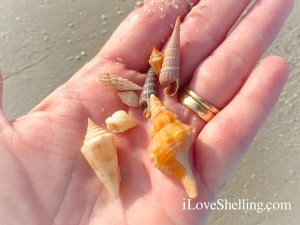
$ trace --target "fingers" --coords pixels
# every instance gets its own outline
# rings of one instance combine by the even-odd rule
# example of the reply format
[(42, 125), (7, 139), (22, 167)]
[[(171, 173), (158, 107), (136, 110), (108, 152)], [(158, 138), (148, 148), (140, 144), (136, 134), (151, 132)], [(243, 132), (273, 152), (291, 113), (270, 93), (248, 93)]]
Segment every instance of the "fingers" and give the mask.
[(99, 53), (100, 57), (125, 64), (129, 69), (140, 70), (148, 66), (148, 60), (153, 47), (161, 48), (171, 33), (172, 29), (171, 25), (174, 24), (177, 17), (188, 13), (191, 7), (198, 2), (198, 0), (170, 1), (159, 1), (147, 0), (149, 1), (144, 1), (142, 5), (134, 10), (123, 22), (114, 33), (110, 39)]
[(249, 3), (250, 0), (232, 0), (222, 1), (214, 0), (204, 2), (200, 1), (185, 18), (182, 24), (181, 29), (181, 65), (182, 83), (189, 81), (195, 69), (225, 38), (231, 28)]
[(183, 16), (187, 14), (194, 4), (194, 6), (191, 12), (183, 23), (181, 28), (182, 32), (182, 55), (184, 55), (182, 62), (182, 68), (183, 74), (190, 74), (195, 68), (197, 64), (203, 60), (224, 38), (238, 17), (251, 0), (238, 0), (220, 1), (214, 0), (203, 3), (196, 0), (191, 1), (173, 1), (173, 3), (166, 1), (145, 1), (142, 6), (138, 8), (129, 15), (119, 27), (101, 51), (100, 54), (102, 57), (116, 61), (120, 61), (128, 66), (129, 68), (138, 70), (149, 65), (147, 64), (152, 47), (162, 48), (172, 31), (171, 27), (174, 23), (177, 16)]
[(282, 26), (292, 7), (292, 1), (280, 0), (265, 0), (256, 2), (252, 9), (246, 15), (237, 26), (229, 35), (223, 43), (215, 50), (213, 54), (204, 61), (196, 70), (190, 84), (192, 90), (213, 104), (218, 108), (223, 108), (235, 95), (244, 83), (248, 75), (262, 55), (274, 39)]
[(217, 186), (217, 189), (211, 191), (218, 191), (224, 183), (232, 169), (233, 169), (251, 142), (260, 127), (275, 104), (288, 77), (289, 69), (287, 63), (282, 59), (278, 57), (269, 57), (263, 61), (254, 71), (234, 99), (209, 123), (205, 126), (196, 142), (196, 149), (200, 149), (196, 153), (196, 157), (198, 169), (201, 173), (200, 175), (209, 187)]

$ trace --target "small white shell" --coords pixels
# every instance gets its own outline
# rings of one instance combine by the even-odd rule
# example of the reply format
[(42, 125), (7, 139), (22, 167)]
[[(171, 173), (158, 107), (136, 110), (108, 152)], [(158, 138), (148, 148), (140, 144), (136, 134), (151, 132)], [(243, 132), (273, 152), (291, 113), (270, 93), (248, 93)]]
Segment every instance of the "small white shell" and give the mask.
[(134, 107), (138, 107), (139, 105), (139, 98), (137, 94), (133, 91), (125, 91), (121, 92), (118, 92), (117, 94), (123, 103), (127, 105), (128, 106)]
[(107, 123), (107, 128), (111, 131), (115, 133), (120, 133), (125, 131), (137, 125), (137, 122), (135, 118), (129, 115), (124, 111), (122, 110), (118, 110), (120, 111), (116, 111), (111, 117), (108, 117), (105, 121), (106, 125)]
[(119, 76), (106, 73), (102, 73), (98, 75), (98, 77), (96, 81), (104, 86), (109, 87), (115, 90), (127, 90), (125, 91), (132, 90), (142, 90), (142, 87), (127, 79), (123, 78)]
[(84, 156), (96, 174), (102, 182), (106, 189), (115, 197), (119, 197), (120, 177), (120, 170), (118, 164), (117, 149), (116, 151), (115, 139), (114, 135), (108, 132), (97, 125), (89, 118), (87, 132), (85, 138), (81, 151)]

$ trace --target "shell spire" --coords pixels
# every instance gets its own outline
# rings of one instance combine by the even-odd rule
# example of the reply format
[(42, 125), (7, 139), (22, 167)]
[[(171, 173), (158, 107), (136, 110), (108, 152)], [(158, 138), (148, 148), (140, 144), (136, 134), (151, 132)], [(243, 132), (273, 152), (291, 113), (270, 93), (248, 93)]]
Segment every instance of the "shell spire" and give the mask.
[(118, 164), (117, 152), (116, 148), (114, 135), (108, 132), (97, 125), (90, 119), (88, 119), (88, 126), (86, 135), (81, 150), (82, 153), (90, 165), (105, 187), (111, 194), (113, 196), (117, 198), (119, 195), (120, 179), (120, 170)]
[(177, 17), (177, 18), (172, 34), (164, 52), (164, 58), (159, 78), (160, 85), (165, 88), (164, 90), (167, 95), (173, 96), (177, 91), (179, 86), (180, 66), (180, 17)]
[(151, 94), (151, 123), (152, 125), (150, 133), (153, 140), (153, 147), (150, 159), (159, 170), (167, 175), (172, 175), (181, 181), (190, 199), (198, 197), (197, 184), (195, 178), (193, 175), (189, 160), (189, 152), (192, 141), (192, 127), (182, 123), (178, 120), (177, 115), (173, 113), (163, 105), (159, 98), (158, 98)]
[(148, 118), (151, 114), (150, 103), (150, 96), (153, 95), (151, 94), (156, 95), (156, 76), (153, 69), (151, 68), (150, 68), (147, 73), (147, 75), (143, 88), (143, 90), (140, 97), (139, 104), (141, 107), (144, 113), (144, 116)]
[(123, 90), (127, 91), (132, 90), (142, 90), (142, 87), (129, 80), (116, 75), (112, 75), (107, 73), (100, 73), (96, 81), (104, 86), (109, 87), (115, 90)]

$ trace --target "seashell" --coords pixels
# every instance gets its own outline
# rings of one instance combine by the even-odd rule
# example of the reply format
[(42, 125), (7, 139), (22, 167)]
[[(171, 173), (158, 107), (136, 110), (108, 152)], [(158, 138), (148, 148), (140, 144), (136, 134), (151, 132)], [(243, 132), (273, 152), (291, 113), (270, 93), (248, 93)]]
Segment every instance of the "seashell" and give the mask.
[(189, 151), (192, 141), (192, 127), (182, 123), (178, 120), (177, 115), (173, 113), (163, 105), (159, 98), (158, 98), (151, 94), (151, 123), (152, 125), (150, 133), (153, 140), (153, 147), (150, 159), (159, 170), (167, 175), (172, 175), (181, 181), (190, 199), (191, 198), (196, 198), (198, 194), (196, 181), (193, 175), (189, 161)]
[(140, 97), (139, 104), (143, 110), (144, 112), (144, 116), (148, 118), (151, 114), (150, 105), (150, 96), (153, 95), (151, 94), (156, 95), (156, 76), (155, 76), (153, 68), (150, 68), (147, 73), (147, 75), (143, 88), (143, 90)]
[(99, 73), (97, 80), (95, 80), (104, 86), (109, 87), (116, 90), (127, 90), (125, 91), (134, 90), (142, 90), (142, 87), (129, 80), (116, 75), (112, 75), (107, 73), (101, 73), (100, 75)]
[(139, 98), (137, 94), (133, 91), (125, 91), (121, 92), (118, 92), (117, 94), (123, 103), (127, 105), (128, 106), (134, 107), (138, 107), (139, 105)]
[(160, 85), (165, 88), (164, 90), (166, 94), (173, 96), (177, 91), (179, 86), (180, 66), (180, 17), (178, 17), (175, 24), (174, 29), (164, 52), (164, 58), (161, 71), (159, 78)]
[(115, 133), (120, 133), (125, 131), (137, 125), (137, 122), (135, 118), (129, 115), (124, 111), (122, 110), (118, 110), (120, 111), (116, 111), (111, 117), (108, 117), (105, 121), (106, 125), (107, 123), (107, 128), (111, 131)]
[(154, 46), (152, 52), (150, 56), (149, 63), (151, 67), (154, 71), (154, 72), (158, 77), (160, 74), (160, 73), (162, 66), (164, 57), (162, 53), (157, 49)]
[(114, 135), (108, 132), (97, 125), (90, 119), (88, 119), (88, 126), (86, 135), (81, 150), (82, 153), (88, 162), (107, 190), (115, 197), (119, 197), (120, 177), (120, 170), (118, 164), (117, 152), (116, 148)]

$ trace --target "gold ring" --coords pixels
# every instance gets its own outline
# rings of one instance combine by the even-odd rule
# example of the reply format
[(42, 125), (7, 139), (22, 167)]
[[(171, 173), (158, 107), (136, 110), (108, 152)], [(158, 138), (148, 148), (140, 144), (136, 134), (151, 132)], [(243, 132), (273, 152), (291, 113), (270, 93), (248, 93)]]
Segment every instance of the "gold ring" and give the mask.
[(212, 113), (217, 114), (220, 110), (215, 107), (210, 103), (204, 99), (200, 97), (188, 87), (186, 86), (184, 89), (185, 92), (193, 98), (199, 103), (206, 107), (206, 108), (212, 112)]
[(203, 104), (197, 101), (186, 92), (184, 91), (182, 91), (179, 96), (179, 100), (182, 104), (186, 106), (194, 112), (201, 118), (208, 123), (215, 115), (212, 111), (208, 110)]

